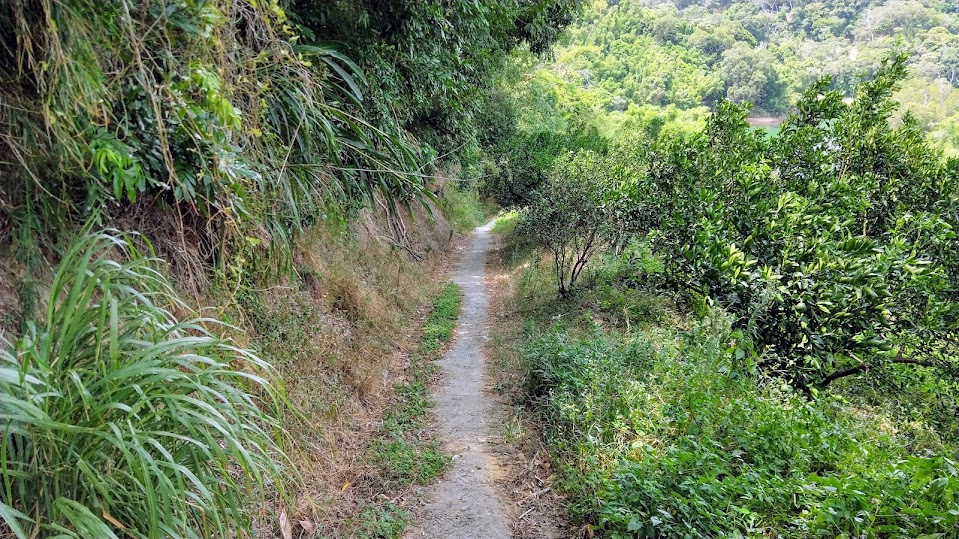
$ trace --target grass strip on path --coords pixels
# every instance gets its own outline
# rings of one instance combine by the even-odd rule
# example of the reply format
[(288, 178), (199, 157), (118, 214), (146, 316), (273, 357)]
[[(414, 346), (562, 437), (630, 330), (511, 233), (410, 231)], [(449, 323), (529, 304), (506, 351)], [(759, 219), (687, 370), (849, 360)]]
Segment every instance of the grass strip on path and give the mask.
[[(462, 292), (456, 284), (450, 282), (434, 300), (431, 313), (424, 324), (423, 333), (417, 348), (411, 357), (407, 380), (394, 386), (399, 400), (386, 410), (380, 435), (371, 444), (370, 453), (383, 481), (382, 488), (386, 491), (402, 490), (415, 485), (426, 485), (442, 473), (451, 461), (450, 456), (443, 453), (439, 442), (429, 435), (432, 423), (429, 411), (433, 404), (429, 394), (431, 382), (438, 372), (437, 361), (452, 338), (462, 303)], [(409, 519), (409, 511), (388, 501), (375, 507), (370, 507), (361, 514), (358, 537), (400, 538)]]

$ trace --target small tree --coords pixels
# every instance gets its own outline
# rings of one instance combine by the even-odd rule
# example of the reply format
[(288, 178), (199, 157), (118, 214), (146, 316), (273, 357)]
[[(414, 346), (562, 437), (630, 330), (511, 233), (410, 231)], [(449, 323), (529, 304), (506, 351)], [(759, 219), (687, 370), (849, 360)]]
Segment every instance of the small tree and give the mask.
[(591, 151), (583, 150), (561, 160), (556, 166), (551, 177), (534, 194), (530, 204), (523, 213), (520, 230), (552, 255), (559, 294), (566, 299), (570, 296), (577, 280), (591, 257), (604, 241), (604, 233), (607, 223), (603, 209), (603, 197), (605, 182), (602, 176), (602, 157)]

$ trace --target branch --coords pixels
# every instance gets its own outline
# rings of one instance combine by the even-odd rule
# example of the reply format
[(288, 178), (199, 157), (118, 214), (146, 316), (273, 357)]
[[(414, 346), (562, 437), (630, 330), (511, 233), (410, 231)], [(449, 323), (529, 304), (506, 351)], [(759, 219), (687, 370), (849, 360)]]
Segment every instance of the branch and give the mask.
[[(867, 363), (861, 363), (860, 365), (834, 373), (828, 376), (818, 385), (823, 388), (826, 387), (836, 380), (863, 372), (868, 370), (872, 367)], [(928, 361), (920, 360), (913, 358), (903, 357), (901, 352), (890, 362), (894, 364), (907, 364), (933, 368), (939, 368), (938, 364)]]
[(573, 265), (570, 283), (571, 287), (578, 277), (578, 276), (585, 267), (589, 259), (591, 250), (595, 241), (596, 235), (595, 230), (591, 232), (585, 247), (581, 252), (577, 253), (576, 263)]

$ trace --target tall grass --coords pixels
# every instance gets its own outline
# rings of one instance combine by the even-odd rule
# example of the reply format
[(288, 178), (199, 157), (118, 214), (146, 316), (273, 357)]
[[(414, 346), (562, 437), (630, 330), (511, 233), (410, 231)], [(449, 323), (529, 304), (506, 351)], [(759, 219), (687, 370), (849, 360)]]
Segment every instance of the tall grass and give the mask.
[(447, 188), (439, 199), (439, 203), (448, 219), (459, 232), (467, 232), (485, 223), (488, 210), (484, 207), (475, 188), (471, 186), (463, 190), (457, 187)]
[(266, 484), (282, 477), (283, 457), (276, 441), (281, 427), (273, 414), (284, 401), (283, 392), (271, 382), (271, 367), (248, 350), (237, 347), (206, 329), (219, 323), (202, 318), (180, 321), (174, 312), (189, 312), (150, 258), (142, 256), (128, 238), (113, 231), (82, 236), (65, 255), (54, 278), (45, 317), (40, 324), (31, 324), (21, 338), (0, 348), (0, 482), (0, 518), (18, 538), (208, 537), (242, 536), (250, 521), (244, 509)]

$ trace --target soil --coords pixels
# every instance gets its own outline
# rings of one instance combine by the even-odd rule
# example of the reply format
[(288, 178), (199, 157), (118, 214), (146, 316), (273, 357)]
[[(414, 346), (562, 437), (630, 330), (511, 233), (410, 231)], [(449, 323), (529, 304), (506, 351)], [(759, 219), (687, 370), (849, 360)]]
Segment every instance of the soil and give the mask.
[(504, 407), (490, 395), (484, 369), (483, 345), (487, 337), (487, 313), (489, 302), (489, 292), (486, 281), (486, 261), (491, 242), (490, 235), (492, 222), (474, 231), (454, 272), (454, 281), (462, 288), (464, 299), (460, 320), (452, 346), (439, 364), (443, 372), (434, 394), (438, 433), (453, 460), (450, 468), (439, 481), (425, 492), (425, 503), (414, 510), (414, 520), (405, 538), (494, 539), (507, 539), (511, 538), (511, 523), (515, 515), (497, 485), (502, 481), (504, 469), (494, 452), (494, 439), (503, 422)]

